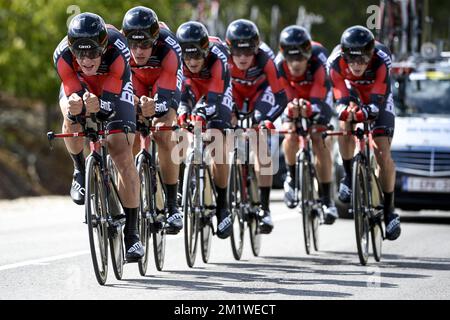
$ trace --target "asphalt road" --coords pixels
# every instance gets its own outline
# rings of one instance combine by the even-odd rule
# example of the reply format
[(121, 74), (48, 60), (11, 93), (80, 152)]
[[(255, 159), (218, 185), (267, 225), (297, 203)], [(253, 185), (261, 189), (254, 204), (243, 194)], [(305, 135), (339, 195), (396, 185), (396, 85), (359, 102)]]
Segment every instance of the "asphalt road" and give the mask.
[[(448, 299), (450, 295), (450, 212), (437, 211), (419, 212), (402, 212), (402, 235), (396, 242), (383, 242), (383, 257), (381, 263), (376, 263), (372, 257), (366, 268), (360, 265), (357, 259), (353, 220), (339, 220), (332, 226), (321, 226), (321, 251), (307, 256), (303, 244), (301, 217), (295, 210), (288, 210), (281, 201), (273, 202), (272, 208), (275, 227), (271, 235), (264, 235), (260, 257), (254, 257), (251, 252), (249, 239), (247, 234), (242, 261), (234, 261), (229, 240), (213, 239), (210, 263), (203, 264), (199, 251), (194, 269), (185, 263), (183, 235), (168, 236), (164, 271), (158, 273), (151, 259), (146, 278), (139, 275), (137, 264), (126, 264), (123, 281), (117, 281), (110, 266), (107, 284), (103, 287), (97, 284), (93, 270), (89, 249), (87, 227), (82, 222), (84, 218), (83, 207), (75, 206), (68, 197), (23, 198), (15, 201), (0, 201), (0, 299), (191, 299), (195, 300), (216, 299), (221, 300), (236, 299), (240, 300), (279, 299)], [(276, 190), (273, 195), (274, 200), (280, 200), (281, 192)]]

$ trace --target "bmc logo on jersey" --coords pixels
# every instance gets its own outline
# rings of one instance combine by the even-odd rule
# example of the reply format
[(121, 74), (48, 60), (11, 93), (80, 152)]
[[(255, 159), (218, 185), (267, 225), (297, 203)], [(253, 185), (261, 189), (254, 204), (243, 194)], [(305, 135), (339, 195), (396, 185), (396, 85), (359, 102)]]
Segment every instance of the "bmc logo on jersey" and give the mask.
[(183, 71), (181, 67), (177, 70), (177, 85), (176, 83), (177, 89), (181, 91), (182, 90), (183, 78)]
[(325, 66), (327, 62), (327, 58), (326, 56), (322, 51), (318, 56), (321, 62), (322, 62)]
[(377, 50), (377, 55), (384, 60), (384, 61), (388, 67), (389, 68), (391, 68), (392, 62), (390, 56), (385, 52), (381, 50)]
[(62, 41), (58, 47), (56, 49), (53, 56), (54, 62), (56, 65), (56, 61), (57, 59), (61, 54), (68, 46), (68, 45), (67, 41)]
[(119, 39), (117, 39), (114, 44), (122, 53), (125, 57), (127, 61), (129, 61), (131, 56), (129, 48), (126, 45), (126, 44)]
[(227, 56), (216, 46), (213, 46), (211, 50), (214, 54), (216, 54), (219, 58), (224, 64), (226, 67), (228, 62)]
[(168, 111), (169, 110), (167, 106), (167, 102), (165, 101), (164, 101), (160, 103), (156, 103), (155, 106), (155, 112), (158, 113), (164, 113)]
[(223, 97), (222, 101), (222, 105), (226, 106), (228, 109), (232, 110), (233, 105), (232, 88), (231, 83), (227, 88)]
[(176, 50), (177, 54), (181, 57), (181, 53), (182, 51), (180, 46), (176, 40), (169, 36), (167, 36), (165, 40), (165, 42), (166, 42)]
[(134, 95), (132, 82), (127, 82), (124, 87), (122, 93), (120, 100), (131, 104), (133, 105), (134, 103)]

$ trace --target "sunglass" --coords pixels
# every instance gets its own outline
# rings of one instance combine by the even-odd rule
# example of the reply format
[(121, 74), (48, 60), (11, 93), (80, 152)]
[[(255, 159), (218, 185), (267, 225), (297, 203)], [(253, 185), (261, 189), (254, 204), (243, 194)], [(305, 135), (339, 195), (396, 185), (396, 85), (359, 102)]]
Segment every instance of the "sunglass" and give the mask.
[(249, 57), (255, 55), (255, 48), (249, 47), (247, 48), (235, 48), (231, 49), (231, 55), (233, 56), (237, 56), (237, 57), (241, 56), (245, 56)]
[(183, 60), (191, 60), (191, 59), (195, 60), (199, 60), (203, 58), (204, 58), (204, 54), (200, 51), (194, 51), (190, 52), (183, 52), (182, 56)]
[(72, 52), (76, 58), (80, 60), (86, 58), (91, 59), (95, 59), (101, 56), (104, 50), (103, 48), (99, 47), (98, 48), (86, 50), (81, 50), (73, 49)]
[(151, 39), (141, 40), (130, 40), (129, 38), (128, 42), (130, 49), (138, 49), (136, 48), (145, 49), (149, 49), (154, 45), (155, 41), (156, 40)]
[(350, 55), (344, 55), (344, 58), (347, 63), (352, 64), (367, 64), (370, 62), (371, 58), (371, 56), (365, 55), (352, 55), (348, 54)]
[(301, 54), (297, 54), (293, 55), (285, 54), (285, 58), (286, 60), (291, 62), (296, 61), (304, 61), (309, 59), (311, 57)]

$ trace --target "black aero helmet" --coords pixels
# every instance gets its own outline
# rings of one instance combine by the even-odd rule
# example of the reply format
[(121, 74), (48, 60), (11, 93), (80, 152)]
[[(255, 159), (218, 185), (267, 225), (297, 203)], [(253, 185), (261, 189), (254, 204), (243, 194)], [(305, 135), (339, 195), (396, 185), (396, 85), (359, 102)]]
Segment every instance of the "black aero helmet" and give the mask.
[(304, 28), (296, 25), (292, 25), (287, 27), (283, 29), (280, 35), (280, 51), (286, 59), (298, 59), (300, 60), (305, 58), (308, 59), (312, 56), (312, 50), (311, 37), (308, 31)]
[(358, 61), (368, 63), (372, 56), (375, 44), (375, 39), (373, 33), (368, 29), (362, 26), (357, 25), (346, 29), (342, 35), (341, 40), (341, 48), (345, 61)]
[(142, 6), (138, 6), (131, 9), (125, 14), (122, 25), (122, 30), (128, 41), (135, 41), (137, 42), (146, 41), (150, 43), (154, 43), (159, 36), (160, 29), (159, 24), (158, 18), (155, 12), (151, 9)]
[(234, 48), (235, 49), (253, 49), (255, 50), (259, 47), (260, 41), (259, 31), (256, 25), (251, 21), (244, 19), (239, 19), (230, 23), (227, 29), (226, 34), (226, 42), (232, 52)]
[(74, 55), (78, 57), (84, 57), (95, 58), (101, 55), (106, 49), (108, 42), (108, 34), (105, 22), (99, 15), (87, 12), (79, 14), (72, 19), (69, 25), (67, 35), (69, 48)]
[(208, 55), (209, 51), (209, 37), (208, 32), (205, 26), (198, 22), (194, 21), (190, 21), (184, 23), (177, 28), (176, 36), (180, 46), (181, 46), (182, 50), (183, 57), (204, 58)]

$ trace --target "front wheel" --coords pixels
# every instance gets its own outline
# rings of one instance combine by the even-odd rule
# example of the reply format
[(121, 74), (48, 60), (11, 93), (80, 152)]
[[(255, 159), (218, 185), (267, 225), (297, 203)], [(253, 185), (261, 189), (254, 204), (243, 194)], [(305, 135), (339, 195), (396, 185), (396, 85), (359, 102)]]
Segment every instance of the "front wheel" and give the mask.
[(113, 219), (109, 226), (109, 240), (111, 257), (114, 274), (117, 280), (121, 280), (123, 275), (123, 269), (125, 258), (125, 256), (123, 229), (125, 222), (125, 217), (117, 190), (118, 174), (114, 162), (109, 154), (107, 158), (107, 163), (109, 175), (109, 187), (108, 185), (109, 193), (108, 200), (110, 215)]
[(89, 235), (90, 250), (95, 274), (97, 280), (100, 285), (104, 285), (106, 281), (108, 269), (108, 229), (106, 199), (106, 194), (99, 162), (93, 157), (89, 157), (86, 166), (86, 183), (85, 206)]
[(249, 229), (252, 251), (254, 256), (258, 256), (260, 252), (261, 244), (261, 234), (259, 230), (259, 224), (260, 220), (259, 213), (259, 209), (256, 204), (260, 202), (258, 194), (257, 178), (254, 169), (253, 165), (248, 165), (248, 170), (247, 174), (245, 178), (247, 185), (246, 189), (248, 193), (248, 198), (250, 203), (249, 224)]
[(240, 260), (242, 256), (244, 240), (245, 227), (244, 214), (243, 210), (244, 210), (242, 183), (242, 177), (239, 165), (237, 163), (237, 155), (233, 155), (234, 160), (230, 167), (229, 179), (227, 193), (228, 202), (230, 206), (232, 217), (232, 223), (231, 244), (233, 255), (236, 260)]
[(368, 204), (368, 200), (367, 179), (364, 164), (360, 156), (357, 156), (353, 162), (352, 185), (352, 208), (354, 216), (355, 226), (356, 241), (359, 260), (362, 265), (366, 265), (368, 260), (369, 252), (369, 241), (370, 224), (368, 214), (369, 209)]
[(313, 196), (312, 189), (312, 178), (310, 173), (309, 162), (304, 159), (304, 155), (301, 155), (299, 162), (299, 183), (301, 191), (301, 206), (303, 225), (303, 230), (305, 250), (308, 255), (311, 253), (311, 244), (313, 229), (313, 217), (314, 215), (312, 211)]
[[(210, 255), (212, 238), (212, 218), (211, 216), (212, 212), (210, 209), (206, 209), (202, 214), (201, 225), (200, 223), (201, 249), (202, 259), (204, 263), (208, 263)], [(208, 199), (206, 205), (213, 207), (215, 207), (216, 203), (213, 182), (211, 175), (210, 170), (206, 169), (205, 172), (205, 178), (204, 200)]]
[(150, 178), (149, 162), (144, 154), (140, 154), (137, 159), (137, 169), (140, 180), (140, 208), (138, 223), (140, 239), (144, 248), (144, 255), (138, 262), (139, 271), (142, 276), (146, 276), (150, 248), (149, 243), (150, 238), (149, 221), (153, 206), (153, 199), (152, 195), (153, 191), (152, 181)]
[(381, 225), (382, 221), (374, 221), (372, 226), (371, 229), (371, 236), (372, 246), (374, 257), (377, 262), (380, 262), (382, 253), (382, 244), (383, 238), (382, 234), (383, 232), (382, 227)]
[[(166, 233), (165, 228), (161, 227), (161, 224), (154, 221), (153, 236), (153, 244), (155, 264), (158, 271), (162, 271), (164, 263), (165, 256), (166, 238)], [(156, 216), (163, 216), (165, 211), (165, 205), (166, 201), (165, 196), (166, 195), (162, 178), (161, 173), (158, 169), (152, 169), (153, 181), (156, 181), (156, 191), (154, 194), (154, 208), (153, 212), (156, 212)]]
[[(122, 280), (124, 262), (125, 260), (125, 255), (123, 230), (125, 222), (125, 218), (124, 214), (120, 211), (116, 211), (111, 213), (113, 220), (109, 227), (109, 238), (110, 248), (112, 260), (113, 269), (115, 276), (117, 280)], [(121, 208), (121, 204), (119, 198), (117, 190), (111, 178), (110, 183), (110, 210)], [(116, 219), (120, 217), (120, 219)]]
[[(199, 200), (199, 194), (200, 190), (198, 190), (199, 180), (198, 172), (195, 165), (189, 161), (184, 170), (182, 206), (183, 206), (184, 222), (185, 253), (188, 266), (192, 268), (195, 262), (199, 229), (199, 218), (196, 209), (199, 208), (198, 202)], [(191, 156), (192, 159), (193, 154)]]

